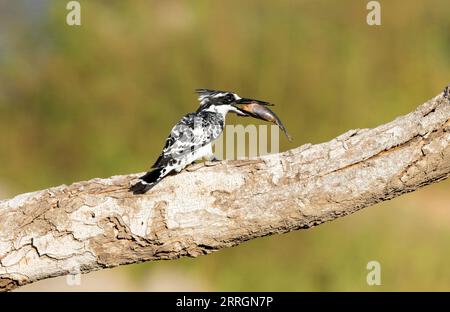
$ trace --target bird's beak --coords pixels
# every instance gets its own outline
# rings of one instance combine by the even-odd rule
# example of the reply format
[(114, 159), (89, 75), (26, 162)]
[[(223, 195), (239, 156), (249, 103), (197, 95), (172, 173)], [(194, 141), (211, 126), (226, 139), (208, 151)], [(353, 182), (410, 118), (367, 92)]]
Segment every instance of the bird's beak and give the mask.
[(260, 105), (269, 106), (274, 106), (271, 103), (259, 100), (252, 99), (246, 98), (241, 98), (235, 102), (237, 103), (235, 104), (249, 104), (256, 103)]

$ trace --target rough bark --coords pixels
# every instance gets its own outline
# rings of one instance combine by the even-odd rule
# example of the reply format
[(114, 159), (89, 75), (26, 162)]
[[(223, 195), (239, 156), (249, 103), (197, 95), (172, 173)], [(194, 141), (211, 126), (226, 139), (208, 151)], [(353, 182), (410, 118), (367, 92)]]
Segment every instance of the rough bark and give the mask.
[(179, 174), (167, 178), (145, 195), (133, 195), (126, 190), (137, 175), (114, 176), (107, 179), (95, 179), (21, 195), (0, 202), (0, 290), (8, 290), (42, 279), (69, 274), (79, 270), (84, 273), (103, 268), (150, 260), (173, 259), (185, 256), (195, 257), (257, 237), (311, 227), (352, 213), (360, 209), (447, 178), (450, 173), (450, 105), (447, 87), (444, 92), (419, 107), (415, 111), (376, 128), (351, 130), (329, 142), (315, 145), (307, 144), (280, 154), (269, 155), (246, 161), (224, 161), (211, 166), (197, 165)]

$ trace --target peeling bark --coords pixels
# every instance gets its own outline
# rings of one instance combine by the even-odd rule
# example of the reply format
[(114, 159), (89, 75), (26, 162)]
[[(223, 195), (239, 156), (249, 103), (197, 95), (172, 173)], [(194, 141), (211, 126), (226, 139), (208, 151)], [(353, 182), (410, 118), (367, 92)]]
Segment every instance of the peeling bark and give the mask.
[(212, 166), (201, 164), (189, 168), (183, 172), (165, 179), (145, 195), (133, 195), (126, 190), (137, 174), (85, 181), (20, 195), (0, 202), (0, 290), (6, 291), (39, 280), (80, 271), (84, 273), (108, 267), (151, 260), (173, 259), (185, 256), (195, 257), (257, 237), (311, 227), (352, 213), (360, 209), (447, 178), (450, 173), (450, 113), (449, 88), (419, 107), (415, 111), (376, 128), (351, 130), (329, 142), (315, 145), (307, 144), (283, 153), (263, 156), (255, 160), (241, 161), (223, 161)]

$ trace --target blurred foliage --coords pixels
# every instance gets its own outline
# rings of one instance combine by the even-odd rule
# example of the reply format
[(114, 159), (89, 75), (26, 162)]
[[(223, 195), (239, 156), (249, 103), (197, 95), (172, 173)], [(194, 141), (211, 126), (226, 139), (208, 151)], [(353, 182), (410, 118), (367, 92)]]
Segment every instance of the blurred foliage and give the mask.
[[(413, 1), (382, 1), (382, 26), (366, 25), (366, 1), (285, 0), (217, 1), (82, 1), (82, 27), (69, 26), (65, 24), (66, 1), (56, 0), (0, 1), (0, 182), (5, 196), (84, 179), (145, 170), (157, 156), (171, 127), (180, 117), (198, 106), (193, 89), (202, 87), (232, 90), (242, 95), (276, 102), (275, 110), (296, 140), (291, 143), (281, 137), (281, 151), (303, 144), (326, 141), (351, 128), (373, 127), (408, 112), (443, 89), (450, 77), (450, 7), (447, 0)], [(449, 270), (445, 265), (449, 237), (447, 229), (431, 229), (432, 238), (421, 234), (430, 227), (420, 218), (420, 206), (413, 212), (397, 206), (405, 200), (400, 199), (315, 229), (257, 240), (201, 258), (130, 266), (130, 270), (139, 273), (167, 266), (179, 266), (192, 271), (216, 290), (373, 290), (365, 284), (365, 264), (372, 259), (380, 259), (391, 277), (388, 289), (450, 289)], [(229, 123), (249, 123), (236, 117), (229, 117)], [(449, 188), (447, 182), (433, 188)]]

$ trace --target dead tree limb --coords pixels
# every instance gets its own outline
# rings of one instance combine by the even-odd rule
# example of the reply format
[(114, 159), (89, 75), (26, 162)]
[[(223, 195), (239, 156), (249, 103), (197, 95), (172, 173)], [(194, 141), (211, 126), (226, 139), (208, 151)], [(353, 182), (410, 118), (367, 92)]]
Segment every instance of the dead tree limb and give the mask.
[(83, 273), (104, 268), (145, 261), (202, 255), (261, 236), (307, 228), (350, 214), (360, 209), (417, 189), (421, 187), (447, 178), (450, 173), (450, 105), (447, 87), (444, 92), (419, 107), (413, 112), (373, 129), (352, 130), (326, 143), (315, 145), (307, 144), (280, 154), (269, 155), (248, 161), (224, 161), (214, 166), (198, 165), (179, 174), (167, 178), (145, 195), (131, 195), (126, 189), (137, 175), (114, 176), (107, 179), (97, 179), (20, 195), (8, 200), (0, 201), (0, 290), (9, 290), (38, 280), (69, 274), (79, 270)]

